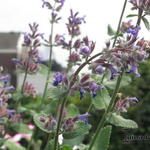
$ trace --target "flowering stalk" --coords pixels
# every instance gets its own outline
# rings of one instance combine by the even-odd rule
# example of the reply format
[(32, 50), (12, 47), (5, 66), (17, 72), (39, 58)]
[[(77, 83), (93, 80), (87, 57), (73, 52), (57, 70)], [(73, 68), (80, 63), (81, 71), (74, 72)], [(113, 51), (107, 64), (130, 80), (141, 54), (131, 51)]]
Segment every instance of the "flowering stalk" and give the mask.
[(116, 99), (116, 96), (118, 92), (122, 78), (124, 72), (123, 70), (120, 76), (119, 76), (117, 81), (116, 86), (111, 99), (109, 105), (107, 109), (103, 115), (101, 120), (98, 125), (97, 129), (93, 138), (91, 142), (90, 146), (88, 150), (91, 150), (98, 136), (106, 121), (106, 117), (109, 112), (111, 111)]
[(47, 90), (49, 81), (49, 78), (51, 70), (52, 56), (53, 47), (52, 43), (54, 42), (52, 42), (53, 36), (53, 30), (54, 22), (52, 21), (51, 25), (51, 29), (50, 42), (50, 52), (48, 66), (48, 71), (45, 85), (43, 94), (42, 98), (44, 101), (46, 94)]
[[(98, 136), (101, 131), (101, 130), (103, 127), (106, 121), (106, 117), (110, 111), (111, 112), (113, 109), (115, 104), (116, 96), (118, 92), (122, 78), (124, 71), (124, 69), (122, 69), (122, 72), (120, 76), (118, 77), (115, 89), (111, 99), (109, 105), (107, 109), (103, 115), (101, 120), (100, 121), (98, 125), (98, 127), (93, 138), (89, 148), (88, 150), (91, 150)], [(143, 10), (141, 10), (139, 9), (138, 15), (138, 19), (136, 25), (137, 26), (139, 26), (142, 18)], [(125, 4), (126, 6), (126, 0), (125, 1), (124, 5)], [(114, 43), (113, 47), (115, 45)], [(123, 9), (125, 8), (124, 6)]]
[[(123, 6), (123, 7), (119, 21), (116, 34), (115, 37), (112, 47), (113, 48), (115, 46), (118, 36), (120, 30), (121, 24), (125, 10), (127, 4), (127, 0), (125, 0)], [(87, 110), (88, 114), (91, 110), (93, 106), (93, 104), (91, 103), (88, 108)], [(107, 69), (106, 69), (105, 73), (103, 75), (101, 80), (101, 84), (103, 84), (104, 78), (105, 78)]]
[[(42, 99), (43, 101), (45, 98), (48, 86), (50, 73), (51, 71), (52, 62), (52, 58), (53, 44), (53, 35), (54, 21), (52, 17), (51, 25), (50, 38), (49, 40), (50, 44), (49, 62), (48, 63), (48, 71), (45, 85), (43, 94)], [(54, 13), (55, 5), (57, 3), (55, 3), (52, 11), (52, 15)]]
[(23, 94), (23, 92), (24, 86), (27, 78), (28, 70), (28, 66), (25, 71), (25, 73), (22, 86), (21, 90), (21, 94)]

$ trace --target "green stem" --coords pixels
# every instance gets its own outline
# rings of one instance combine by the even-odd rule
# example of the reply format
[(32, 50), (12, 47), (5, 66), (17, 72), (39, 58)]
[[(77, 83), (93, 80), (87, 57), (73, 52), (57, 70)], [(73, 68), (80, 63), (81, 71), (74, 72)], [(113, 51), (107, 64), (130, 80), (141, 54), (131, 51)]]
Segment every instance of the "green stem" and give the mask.
[(91, 109), (92, 111), (93, 105), (92, 103), (91, 103), (88, 108), (87, 111), (87, 113), (90, 113)]
[(49, 144), (51, 138), (51, 134), (49, 134), (48, 137), (46, 145), (44, 149), (45, 150), (46, 150)]
[(119, 21), (116, 34), (112, 47), (114, 47), (116, 43), (120, 29), (120, 28), (122, 21), (123, 16), (126, 8), (127, 2), (127, 0), (125, 0), (123, 6), (123, 7)]
[[(118, 25), (116, 35), (113, 43), (112, 48), (115, 46), (118, 36), (120, 29), (120, 28), (122, 21), (125, 10), (127, 4), (127, 0), (125, 0), (123, 6), (122, 13), (121, 11), (121, 16), (120, 16)], [(102, 77), (101, 84), (102, 84), (106, 75), (107, 69), (106, 70)]]
[(54, 142), (54, 150), (57, 150), (58, 148), (58, 140), (59, 132), (61, 125), (63, 113), (64, 108), (67, 101), (67, 96), (70, 94), (68, 94), (70, 90), (68, 90), (67, 95), (63, 98), (60, 110), (59, 115), (58, 122), (57, 126), (56, 131)]
[(21, 94), (23, 94), (23, 91), (24, 87), (27, 77), (28, 72), (28, 68), (26, 68), (24, 77), (22, 86), (21, 90)]
[(114, 104), (116, 99), (116, 95), (118, 92), (122, 78), (123, 74), (123, 71), (119, 77), (118, 77), (116, 86), (111, 99), (109, 105), (107, 109), (103, 115), (101, 121), (99, 123), (94, 136), (91, 142), (90, 146), (88, 150), (91, 150), (98, 136), (106, 121), (106, 117), (109, 112), (111, 111), (112, 107)]
[(141, 22), (141, 20), (143, 16), (142, 17), (143, 12), (143, 9), (139, 9), (138, 12), (138, 19), (136, 25), (137, 26), (139, 26)]
[(49, 58), (48, 67), (48, 71), (45, 85), (43, 94), (42, 99), (43, 101), (41, 102), (43, 102), (46, 96), (47, 88), (48, 88), (49, 78), (51, 70), (52, 62), (52, 55), (53, 47), (52, 43), (53, 35), (53, 28), (54, 24), (53, 20), (51, 24), (51, 28), (50, 41), (50, 51)]

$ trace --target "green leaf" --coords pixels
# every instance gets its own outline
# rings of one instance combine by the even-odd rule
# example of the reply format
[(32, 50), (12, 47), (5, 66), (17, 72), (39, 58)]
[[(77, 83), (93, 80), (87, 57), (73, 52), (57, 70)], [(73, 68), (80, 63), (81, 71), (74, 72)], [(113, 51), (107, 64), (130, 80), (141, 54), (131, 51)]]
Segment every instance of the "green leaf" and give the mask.
[(45, 146), (47, 147), (43, 150), (54, 150), (54, 140), (50, 140), (50, 142), (48, 143), (49, 144)]
[(48, 89), (48, 93), (47, 91), (48, 95), (47, 94), (48, 98), (52, 99), (53, 100), (59, 100), (63, 98), (65, 94), (65, 91), (62, 91), (64, 90), (59, 87), (50, 87), (52, 88)]
[(97, 91), (97, 96), (94, 98), (92, 100), (93, 105), (98, 109), (107, 109), (108, 106), (110, 102), (110, 98), (111, 99), (108, 92), (106, 88), (104, 88), (102, 89)]
[(71, 147), (67, 145), (63, 145), (60, 150), (72, 150), (72, 148)]
[(26, 124), (20, 123), (11, 123), (11, 126), (13, 129), (14, 130), (17, 132), (29, 134), (33, 133), (32, 132)]
[(26, 150), (23, 146), (19, 145), (16, 144), (16, 143), (9, 140), (7, 140), (4, 145), (8, 147), (9, 150)]
[(126, 16), (128, 18), (138, 16), (137, 14), (130, 14)]
[(0, 147), (3, 145), (6, 140), (7, 139), (0, 138)]
[(84, 122), (79, 121), (79, 123), (78, 121), (74, 130), (69, 132), (70, 131), (68, 131), (64, 133), (63, 134), (64, 139), (72, 139), (82, 135), (84, 135), (88, 133), (90, 128), (91, 128), (91, 125), (83, 123)]
[(110, 113), (109, 115), (108, 113), (107, 120), (108, 122), (116, 126), (118, 126), (126, 128), (138, 128), (138, 127), (137, 123), (132, 120), (123, 118), (122, 116), (118, 115), (115, 113)]
[(107, 34), (111, 36), (115, 35), (116, 33), (112, 28), (110, 24), (109, 24), (107, 28)]
[(45, 128), (45, 124), (42, 122), (40, 120), (41, 117), (48, 117), (46, 114), (42, 113), (40, 114), (35, 114), (33, 117), (34, 122), (38, 128), (39, 128), (43, 131), (47, 133), (51, 133), (52, 131)]
[(44, 65), (45, 64), (40, 64), (40, 68), (39, 68), (38, 72), (42, 74), (47, 74), (48, 72), (48, 66)]
[(77, 136), (76, 138), (70, 139), (63, 139), (63, 144), (64, 144), (68, 145), (72, 147), (76, 145), (80, 145), (82, 142), (84, 138), (84, 135), (80, 135), (82, 136)]
[(79, 110), (78, 109), (76, 106), (77, 105), (71, 104), (69, 106), (68, 104), (67, 111), (67, 117), (69, 118), (74, 117), (79, 114)]
[(144, 24), (148, 31), (149, 29), (150, 31), (150, 24), (148, 20), (144, 17), (142, 17), (142, 20)]
[[(105, 82), (103, 84), (110, 89), (113, 89), (111, 90), (115, 89), (116, 84), (117, 80), (117, 78), (116, 78), (112, 80), (103, 81)], [(123, 76), (123, 78), (120, 85), (120, 88), (124, 87), (130, 84), (131, 82), (131, 77), (129, 76)]]
[(109, 125), (105, 127), (104, 127), (99, 134), (97, 139), (93, 148), (93, 150), (107, 150), (109, 146), (110, 139), (112, 128), (112, 127), (113, 126)]

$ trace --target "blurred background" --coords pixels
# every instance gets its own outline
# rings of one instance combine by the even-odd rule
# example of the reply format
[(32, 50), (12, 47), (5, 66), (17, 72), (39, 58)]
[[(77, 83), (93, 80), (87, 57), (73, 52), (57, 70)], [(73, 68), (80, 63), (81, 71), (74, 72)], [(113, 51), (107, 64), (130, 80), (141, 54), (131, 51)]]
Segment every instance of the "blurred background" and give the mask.
[[(11, 58), (17, 57), (17, 54), (22, 52), (22, 48), (21, 44), (22, 38), (22, 33), (29, 30), (28, 25), (30, 23), (37, 22), (40, 26), (39, 25), (40, 32), (44, 33), (47, 38), (50, 32), (49, 15), (50, 14), (48, 10), (42, 8), (42, 0), (1, 0), (0, 3), (0, 63), (6, 70), (12, 74), (12, 83), (18, 85), (22, 84), (22, 73), (16, 76), (14, 72), (15, 66), (11, 63)], [(127, 96), (132, 97), (137, 97), (140, 101), (137, 107), (132, 108), (126, 116), (127, 118), (131, 118), (137, 122), (140, 128), (136, 130), (124, 130), (114, 127), (113, 134), (111, 138), (111, 150), (140, 150), (144, 147), (144, 150), (149, 150), (150, 148), (150, 95), (150, 60), (148, 60), (148, 63), (144, 63), (140, 65), (140, 71), (142, 77), (137, 79), (131, 76), (131, 84), (128, 86), (121, 89), (121, 91)], [(67, 30), (66, 31), (65, 21), (66, 23), (71, 8), (75, 11), (79, 11), (82, 16), (86, 15), (86, 23), (82, 27), (82, 32), (83, 36), (89, 36), (92, 40), (96, 41), (96, 49), (95, 53), (101, 50), (104, 46), (105, 41), (108, 39), (107, 30), (107, 25), (110, 24), (115, 29), (116, 29), (124, 1), (125, 0), (112, 0), (114, 1), (107, 0), (103, 1), (95, 0), (90, 1), (84, 0), (67, 0), (60, 14), (63, 19), (59, 22), (61, 23), (55, 27), (55, 33), (65, 34)], [(66, 61), (68, 56), (67, 51), (58, 48), (53, 51), (53, 59), (56, 61), (54, 66), (61, 67), (66, 67)], [(149, 136), (149, 140), (136, 141), (132, 143), (127, 144), (123, 143), (123, 139), (130, 134), (142, 136), (147, 135)], [(39, 92), (42, 92), (45, 80), (45, 75), (39, 74), (33, 79), (32, 77), (32, 82), (35, 86)], [(43, 46), (39, 50), (41, 56), (46, 62), (48, 59), (49, 49)], [(141, 37), (143, 37), (148, 40), (150, 40), (150, 33), (146, 29), (142, 29), (140, 32)], [(124, 16), (124, 20), (129, 20), (125, 18), (131, 12), (131, 6), (129, 3)], [(97, 111), (92, 113), (97, 117)], [(31, 81), (30, 75), (27, 79)]]

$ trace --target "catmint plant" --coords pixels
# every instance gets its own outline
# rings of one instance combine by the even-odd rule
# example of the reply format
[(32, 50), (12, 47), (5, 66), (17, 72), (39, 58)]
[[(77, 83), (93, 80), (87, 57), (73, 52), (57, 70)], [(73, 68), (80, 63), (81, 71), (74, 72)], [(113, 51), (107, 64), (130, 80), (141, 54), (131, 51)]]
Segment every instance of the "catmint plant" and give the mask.
[[(132, 120), (124, 118), (123, 113), (127, 113), (130, 107), (136, 107), (140, 101), (138, 97), (129, 95), (125, 97), (119, 90), (125, 77), (130, 78), (130, 76), (137, 79), (141, 77), (140, 68), (140, 63), (145, 61), (149, 56), (148, 51), (150, 48), (150, 42), (141, 37), (140, 33), (142, 29), (141, 24), (141, 20), (145, 22), (145, 16), (149, 14), (149, 1), (130, 0), (129, 2), (133, 4), (133, 9), (137, 9), (138, 13), (135, 15), (130, 15), (126, 17), (137, 16), (137, 23), (131, 20), (125, 21), (122, 20), (127, 3), (127, 0), (125, 0), (119, 21), (117, 31), (113, 31), (109, 25), (108, 28), (108, 34), (112, 37), (105, 43), (106, 45), (99, 53), (94, 54), (96, 43), (86, 35), (82, 35), (82, 24), (86, 23), (85, 16), (80, 16), (78, 12), (71, 10), (66, 24), (67, 34), (63, 33), (56, 33), (55, 35), (54, 28), (56, 23), (59, 23), (61, 10), (65, 4), (65, 0), (42, 0), (41, 5), (44, 9), (48, 9), (50, 13), (50, 22), (51, 30), (48, 41), (42, 34), (38, 32), (38, 23), (29, 24), (31, 32), (24, 34), (23, 46), (27, 47), (27, 56), (23, 59), (12, 59), (18, 69), (22, 70), (25, 74), (21, 90), (20, 95), (15, 96), (15, 92), (11, 95), (10, 91), (14, 91), (14, 87), (9, 85), (10, 76), (7, 74), (2, 75), (0, 71), (0, 82), (2, 82), (2, 87), (0, 87), (0, 130), (3, 137), (8, 137), (9, 133), (13, 138), (18, 131), (18, 135), (24, 135), (24, 131), (30, 134), (30, 138), (26, 139), (27, 146), (19, 143), (19, 147), (28, 150), (73, 150), (77, 148), (81, 150), (108, 150), (112, 128), (113, 126), (136, 129), (138, 127), (137, 123)], [(34, 74), (39, 71), (40, 59), (38, 51), (42, 43), (50, 48), (49, 58), (47, 70), (45, 86), (43, 88), (43, 92), (41, 95), (37, 93), (36, 88), (30, 83), (26, 81), (27, 74)], [(54, 47), (60, 48), (63, 51), (68, 51), (68, 66), (61, 72), (55, 72), (52, 78), (50, 78), (51, 73), (52, 53)], [(9, 140), (12, 138), (4, 138), (2, 149), (11, 149), (10, 144), (17, 144)], [(92, 128), (93, 123), (91, 122), (95, 111), (97, 112), (98, 118), (95, 126)], [(21, 103), (13, 104), (8, 100), (12, 98), (12, 100), (21, 101)], [(81, 73), (82, 69), (87, 66), (90, 72)], [(89, 133), (88, 140), (85, 145), (84, 138)], [(14, 131), (12, 132), (6, 129), (8, 127)], [(29, 124), (33, 127), (31, 131), (28, 125)], [(82, 103), (85, 105), (81, 108)]]

